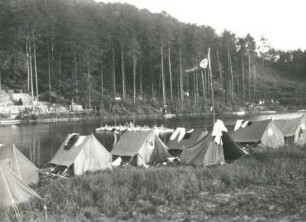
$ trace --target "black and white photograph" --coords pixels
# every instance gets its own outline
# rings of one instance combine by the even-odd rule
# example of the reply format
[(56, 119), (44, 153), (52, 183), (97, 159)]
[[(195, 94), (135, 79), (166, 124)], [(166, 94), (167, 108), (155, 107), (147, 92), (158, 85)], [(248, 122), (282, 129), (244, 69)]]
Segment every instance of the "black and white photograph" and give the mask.
[(0, 0), (0, 222), (233, 222), (291, 222), (306, 221), (306, 42), (305, 15), (306, 2), (302, 0), (76, 0)]

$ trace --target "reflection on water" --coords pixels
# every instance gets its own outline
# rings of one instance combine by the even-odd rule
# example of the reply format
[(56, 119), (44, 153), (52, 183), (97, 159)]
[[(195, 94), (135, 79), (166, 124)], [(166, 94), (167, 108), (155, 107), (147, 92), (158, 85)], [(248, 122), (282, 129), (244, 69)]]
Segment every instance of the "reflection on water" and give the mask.
[[(96, 121), (92, 121), (52, 123), (28, 124), (20, 125), (0, 126), (0, 141), (7, 146), (9, 146), (14, 143), (26, 156), (38, 166), (43, 166), (51, 159), (67, 135), (74, 132), (86, 135), (94, 133), (98, 139), (107, 149), (111, 150), (114, 139), (111, 133), (100, 134), (102, 133), (95, 134), (95, 130), (96, 128), (106, 124), (114, 124), (111, 122), (103, 122), (98, 120)], [(156, 125), (160, 126), (162, 124), (166, 127), (176, 128), (176, 126), (197, 127), (209, 127), (209, 119), (201, 118), (176, 118), (168, 120), (160, 119), (152, 119), (136, 120), (134, 124), (141, 125), (146, 125), (151, 126)], [(130, 121), (122, 120), (116, 122), (123, 124)]]
[[(94, 133), (96, 128), (106, 124), (112, 125), (114, 122), (102, 122), (102, 120), (95, 120), (97, 121), (92, 121), (52, 123), (31, 124), (4, 126), (0, 126), (0, 142), (4, 143), (7, 147), (13, 143), (32, 161), (38, 166), (43, 166), (51, 159), (67, 135), (67, 134), (75, 132), (84, 135)], [(151, 126), (156, 125), (160, 126), (162, 123), (165, 127), (174, 128), (181, 126), (189, 128), (197, 128), (204, 127), (210, 130), (212, 126), (212, 122), (211, 117), (203, 116), (198, 117), (190, 117), (167, 119), (150, 119), (136, 120), (135, 125), (146, 125)], [(98, 139), (109, 151), (112, 147), (114, 139), (112, 133), (105, 133), (103, 134), (99, 133), (95, 134)], [(233, 124), (235, 121), (234, 117), (221, 117), (221, 119), (225, 121), (226, 124)], [(117, 123), (124, 124), (131, 121), (121, 120), (117, 121)]]

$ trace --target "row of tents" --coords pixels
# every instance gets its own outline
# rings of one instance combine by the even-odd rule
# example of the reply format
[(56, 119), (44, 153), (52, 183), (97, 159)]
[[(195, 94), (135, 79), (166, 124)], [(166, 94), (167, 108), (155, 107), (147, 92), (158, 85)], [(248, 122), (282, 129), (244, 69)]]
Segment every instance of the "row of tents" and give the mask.
[[(164, 162), (173, 156), (171, 151), (175, 149), (169, 149), (167, 145), (160, 139), (157, 132), (154, 129), (142, 131), (128, 131), (124, 132), (118, 141), (110, 152), (96, 139), (94, 135), (86, 136), (81, 136), (77, 134), (68, 135), (66, 139), (49, 163), (55, 166), (65, 166), (66, 169), (72, 167), (75, 175), (80, 175), (87, 171), (91, 171), (108, 169), (120, 164), (125, 163), (136, 166), (144, 167), (158, 163)], [(178, 138), (183, 137), (177, 144), (181, 152), (180, 155), (182, 162), (189, 165), (202, 166), (222, 164), (228, 161), (233, 161), (246, 153), (230, 138), (230, 137), (222, 121), (218, 120), (215, 124), (213, 131), (209, 133), (205, 130), (196, 130), (193, 132), (188, 132), (183, 135), (177, 134)], [(177, 130), (173, 133), (176, 134)], [(189, 139), (186, 138), (190, 135)]]
[[(159, 138), (158, 134), (155, 130), (137, 131), (125, 131), (110, 152), (99, 142), (93, 134), (86, 136), (75, 134), (69, 134), (49, 163), (50, 165), (72, 170), (75, 175), (81, 175), (88, 171), (95, 171), (109, 169), (123, 162), (138, 166), (146, 166), (158, 163), (164, 162), (174, 157), (178, 157), (182, 163), (195, 166), (201, 166), (220, 165), (226, 162), (231, 162), (248, 153), (240, 147), (246, 145), (276, 148), (289, 144), (305, 145), (306, 141), (305, 129), (306, 119), (304, 115), (297, 118), (282, 120), (246, 121), (237, 121), (234, 129), (230, 134), (227, 130), (222, 121), (217, 120), (211, 132), (209, 132), (204, 129), (193, 129), (177, 128), (171, 135), (169, 140), (166, 144)], [(38, 194), (29, 187), (30, 184), (37, 184), (39, 181), (39, 169), (29, 160), (13, 145), (9, 147), (4, 146), (0, 147), (0, 189), (2, 190), (0, 194), (0, 206), (14, 206), (19, 203), (27, 201), (32, 197), (40, 198)]]
[(300, 146), (304, 146), (306, 143), (306, 117), (304, 114), (298, 117), (288, 119), (272, 119), (260, 121), (247, 121), (237, 120), (234, 130), (231, 134), (235, 142), (245, 146), (246, 145), (257, 147), (259, 146), (265, 148), (276, 148), (293, 145)]
[[(258, 121), (244, 121), (238, 120), (233, 131), (229, 134), (222, 121), (217, 121), (211, 134), (204, 129), (193, 129), (177, 128), (172, 134), (169, 141), (165, 144), (159, 137), (157, 132), (153, 130), (137, 131), (128, 131), (123, 134), (110, 152), (92, 135), (88, 136), (73, 135), (69, 135), (66, 139), (50, 162), (51, 164), (68, 167), (73, 166), (74, 174), (79, 175), (86, 171), (103, 170), (112, 167), (112, 162), (113, 158), (118, 158), (113, 165), (118, 165), (122, 162), (128, 163), (136, 166), (144, 166), (165, 161), (171, 156), (180, 157), (182, 163), (199, 166), (218, 164), (238, 158), (245, 152), (240, 146), (245, 146), (269, 148), (278, 148), (287, 145), (297, 144), (303, 146), (306, 142), (306, 134), (305, 130), (306, 120), (305, 114), (296, 118)], [(67, 150), (67, 144), (72, 140), (74, 136), (78, 137), (74, 145)], [(218, 132), (222, 142), (216, 142), (214, 132)]]

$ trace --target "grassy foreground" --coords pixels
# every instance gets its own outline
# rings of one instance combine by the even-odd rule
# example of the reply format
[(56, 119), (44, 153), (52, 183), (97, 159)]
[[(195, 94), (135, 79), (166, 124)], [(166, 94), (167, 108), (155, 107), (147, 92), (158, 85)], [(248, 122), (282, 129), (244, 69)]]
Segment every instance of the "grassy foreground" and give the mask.
[[(132, 168), (125, 169), (121, 168), (115, 169), (111, 172), (104, 172), (66, 179), (46, 179), (42, 182), (37, 191), (44, 199), (48, 209), (48, 218), (45, 219), (41, 202), (36, 200), (19, 207), (24, 221), (157, 221), (281, 221), (306, 221), (306, 149), (288, 148), (285, 149), (265, 151), (253, 154), (252, 157), (244, 157), (234, 163), (212, 168), (196, 168), (183, 166), (177, 167), (165, 167), (144, 169)], [(16, 221), (13, 211), (0, 210), (0, 221)]]

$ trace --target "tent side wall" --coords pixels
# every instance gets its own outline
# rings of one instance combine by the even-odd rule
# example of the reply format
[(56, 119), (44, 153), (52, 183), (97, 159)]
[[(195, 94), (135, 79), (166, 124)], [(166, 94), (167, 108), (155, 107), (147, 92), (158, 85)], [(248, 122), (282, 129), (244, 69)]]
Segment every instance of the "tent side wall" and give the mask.
[(13, 171), (22, 181), (28, 185), (31, 184), (37, 184), (39, 181), (39, 177), (38, 168), (13, 144), (12, 146), (5, 147), (1, 149), (0, 156), (0, 161), (3, 163)]
[(261, 142), (262, 146), (275, 149), (285, 145), (284, 135), (283, 134), (279, 128), (278, 128), (272, 121), (266, 128), (261, 139)]
[(151, 154), (149, 163), (156, 163), (161, 162), (167, 160), (168, 157), (170, 157), (167, 146), (164, 143), (157, 135), (154, 135), (154, 149), (152, 153)]
[[(168, 149), (170, 150), (181, 151), (185, 148), (189, 147), (193, 145), (205, 137), (208, 133), (208, 132), (203, 129), (199, 128), (195, 129), (194, 130), (194, 131), (190, 133), (188, 138), (184, 138), (189, 134), (186, 133), (183, 138), (179, 141), (178, 142), (179, 136), (178, 134), (173, 140), (170, 139), (167, 144)], [(175, 131), (173, 134), (174, 134), (177, 132)]]
[(101, 170), (110, 169), (113, 167), (111, 166), (112, 160), (112, 156), (103, 146), (92, 134), (85, 145), (84, 143), (84, 147), (76, 158), (74, 162), (74, 174), (77, 175), (81, 175), (86, 172), (89, 171), (96, 171)]
[(78, 156), (84, 145), (85, 143), (86, 145), (88, 138), (89, 140), (89, 136), (79, 136), (78, 140), (74, 143), (72, 147), (67, 150), (65, 150), (65, 145), (68, 141), (70, 136), (69, 134), (65, 139), (64, 141), (49, 163), (52, 164), (69, 167), (73, 164), (77, 156)]
[(27, 202), (28, 201), (32, 198), (37, 198), (41, 199), (41, 197), (33, 190), (18, 178), (18, 177), (11, 169), (4, 165), (5, 164), (0, 163), (0, 190), (1, 188), (0, 197), (0, 206), (10, 206), (14, 203), (18, 204), (19, 203)]
[(151, 135), (152, 131), (134, 131), (136, 132), (130, 131), (126, 131), (115, 145), (111, 152), (112, 155), (117, 156), (129, 157), (134, 158), (137, 154), (147, 139)]
[(298, 145), (299, 146), (304, 146), (306, 143), (306, 120), (304, 115), (302, 119), (301, 117), (301, 120), (297, 129), (294, 136), (294, 144)]
[(151, 134), (146, 140), (143, 144), (139, 151), (137, 155), (137, 166), (143, 166), (148, 164), (152, 164), (164, 161), (169, 157), (170, 157), (169, 153), (168, 153), (166, 145), (161, 141), (155, 133), (151, 133)]
[(17, 175), (21, 177), (22, 181), (29, 185), (30, 184), (38, 184), (39, 180), (39, 177), (38, 168), (29, 160), (17, 149), (15, 149), (15, 152), (17, 159), (21, 160), (18, 162), (20, 169), (21, 175)]
[(231, 137), (227, 132), (222, 132), (222, 139), (223, 147), (224, 157), (226, 161), (227, 162), (231, 162), (237, 159), (246, 154), (238, 144), (234, 142), (234, 141)]
[(141, 166), (142, 166), (146, 165), (149, 160), (148, 156), (147, 155), (149, 150), (153, 149), (154, 148), (149, 146), (151, 146), (150, 143), (152, 142), (152, 138), (150, 137), (149, 136), (145, 142), (144, 142), (136, 155), (137, 156), (134, 156), (131, 162), (132, 165)]
[(211, 134), (209, 134), (202, 140), (198, 142), (198, 143), (191, 147), (184, 149), (181, 155), (180, 156), (181, 161), (186, 164), (197, 166), (207, 166), (221, 164), (225, 163), (223, 149), (221, 144), (218, 144), (213, 141), (212, 142), (212, 138)]

